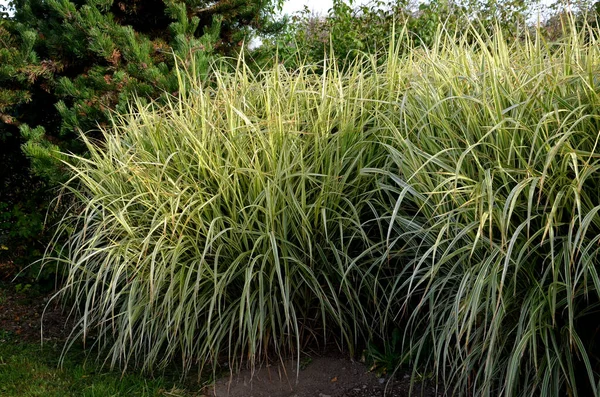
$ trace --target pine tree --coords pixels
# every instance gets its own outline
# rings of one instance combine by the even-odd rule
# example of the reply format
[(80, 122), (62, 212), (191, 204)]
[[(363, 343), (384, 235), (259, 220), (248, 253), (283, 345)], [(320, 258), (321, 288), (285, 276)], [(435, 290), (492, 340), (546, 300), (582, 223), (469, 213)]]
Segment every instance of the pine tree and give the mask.
[(196, 68), (191, 72), (206, 77), (211, 58), (216, 54), (232, 54), (252, 32), (265, 27), (272, 18), (276, 0), (245, 1), (241, 0), (188, 0), (184, 1), (164, 0), (13, 0), (15, 12), (10, 29), (0, 30), (0, 41), (6, 36), (1, 51), (9, 66), (0, 68), (0, 114), (5, 132), (18, 124), (25, 141), (24, 150), (33, 161), (33, 171), (52, 180), (61, 176), (56, 167), (54, 149), (78, 152), (83, 150), (77, 137), (80, 132), (93, 134), (98, 125), (106, 125), (110, 111), (125, 112), (133, 95), (153, 99), (178, 90), (178, 80), (174, 71), (175, 58)]
[[(39, 88), (45, 87), (44, 83), (52, 76), (52, 72), (45, 63), (39, 62), (33, 48), (37, 34), (29, 29), (18, 30), (15, 22), (10, 20), (8, 12), (0, 12), (0, 278), (13, 278), (23, 266), (39, 255), (44, 246), (38, 242), (43, 230), (45, 206), (48, 201), (44, 182), (29, 172), (29, 162), (21, 149), (22, 140), (19, 134), (19, 127), (25, 121), (33, 120), (28, 115), (35, 114), (24, 112), (24, 108), (34, 108), (40, 101), (44, 101), (44, 91), (39, 95), (35, 95), (33, 80), (37, 80)], [(35, 276), (34, 273), (23, 272), (22, 277)]]

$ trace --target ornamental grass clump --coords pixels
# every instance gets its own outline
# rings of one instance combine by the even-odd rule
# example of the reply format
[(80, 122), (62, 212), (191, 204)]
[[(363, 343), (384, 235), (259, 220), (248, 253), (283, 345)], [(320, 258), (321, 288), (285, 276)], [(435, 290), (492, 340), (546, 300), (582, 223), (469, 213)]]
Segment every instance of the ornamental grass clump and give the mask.
[(194, 364), (214, 366), (220, 361), (253, 365), (268, 357), (298, 356), (305, 343), (333, 341), (351, 350), (370, 340), (398, 342), (402, 351), (389, 353), (422, 374), (431, 374), (448, 395), (598, 395), (600, 378), (598, 253), (600, 246), (600, 47), (591, 33), (570, 31), (561, 42), (549, 43), (536, 34), (508, 44), (501, 34), (483, 36), (472, 28), (462, 36), (439, 33), (432, 48), (416, 48), (405, 54), (394, 50), (411, 44), (408, 34), (381, 59), (366, 55), (341, 72), (332, 64), (287, 71), (281, 67), (254, 73), (241, 60), (232, 72), (214, 70), (214, 84), (203, 85), (191, 76), (181, 81), (180, 97), (163, 106), (135, 107), (131, 114), (118, 119), (102, 145), (87, 141), (91, 156), (72, 159), (72, 180), (66, 186), (78, 203), (59, 229), (70, 235), (61, 257), (69, 272), (61, 296), (74, 299), (79, 336), (92, 332), (110, 365), (154, 367), (180, 359), (185, 370)]
[(591, 35), (572, 33), (561, 42), (549, 44), (537, 36), (508, 44), (500, 36), (483, 38), (474, 31), (468, 41), (440, 36), (437, 47), (427, 51), (413, 51), (406, 59), (396, 62), (397, 110), (374, 116), (387, 121), (389, 160), (383, 168), (368, 170), (380, 178), (382, 193), (378, 203), (386, 209), (379, 220), (388, 222), (386, 241), (388, 253), (382, 262), (382, 267), (393, 257), (397, 266), (389, 271), (389, 279), (379, 283), (381, 323), (403, 325), (405, 350), (418, 370), (433, 373), (450, 395), (498, 396), (529, 395), (598, 395), (600, 378), (599, 320), (600, 178), (600, 47)]
[[(281, 68), (253, 75), (242, 62), (233, 72), (215, 71), (214, 84), (205, 86), (192, 76), (182, 77), (180, 95), (164, 106), (134, 106), (131, 114), (118, 118), (99, 146), (86, 139), (90, 157), (73, 157), (71, 181), (65, 186), (77, 198), (73, 216), (64, 219), (61, 230), (72, 230), (61, 256), (67, 261), (68, 275), (61, 294), (75, 301), (76, 335), (85, 337), (92, 330), (102, 353), (110, 365), (136, 365), (149, 369), (179, 360), (186, 371), (193, 365), (214, 367), (219, 363), (254, 365), (266, 357), (297, 356), (306, 342), (332, 340), (351, 350), (366, 329), (362, 324), (370, 317), (359, 291), (373, 284), (360, 268), (350, 270), (351, 262), (369, 246), (371, 237), (363, 230), (360, 217), (369, 212), (368, 201), (375, 181), (361, 174), (362, 168), (382, 163), (380, 147), (372, 144), (373, 134), (369, 131), (373, 106), (354, 94), (362, 91), (367, 98), (373, 88), (362, 74), (315, 76), (306, 68), (290, 73)], [(363, 256), (364, 264), (374, 259)]]

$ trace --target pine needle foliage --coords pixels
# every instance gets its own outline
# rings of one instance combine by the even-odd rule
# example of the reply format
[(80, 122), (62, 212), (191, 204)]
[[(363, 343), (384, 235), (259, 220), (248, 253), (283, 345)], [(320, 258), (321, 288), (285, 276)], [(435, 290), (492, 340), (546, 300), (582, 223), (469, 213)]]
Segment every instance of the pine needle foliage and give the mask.
[(548, 43), (538, 34), (507, 44), (501, 33), (488, 37), (471, 28), (464, 36), (438, 32), (433, 48), (399, 52), (406, 43), (392, 43), (383, 62), (367, 55), (342, 72), (329, 62), (321, 66), (322, 74), (313, 74), (310, 64), (288, 72), (280, 66), (253, 74), (241, 59), (232, 72), (214, 71), (216, 86), (207, 88), (191, 76), (181, 80), (180, 96), (163, 107), (138, 105), (130, 115), (117, 119), (102, 148), (86, 141), (92, 155), (72, 162), (72, 180), (65, 188), (78, 199), (78, 210), (64, 220), (58, 233), (71, 233), (61, 257), (70, 269), (61, 297), (75, 299), (78, 337), (93, 332), (107, 362), (123, 366), (139, 364), (148, 369), (180, 358), (185, 369), (194, 364), (214, 365), (223, 358), (231, 363), (257, 365), (262, 359), (299, 353), (305, 341), (329, 338), (351, 348), (371, 338), (391, 338), (393, 329), (401, 329), (403, 360), (419, 371), (432, 372), (441, 388), (450, 395), (598, 395), (599, 352), (597, 338), (600, 280), (597, 255), (600, 245), (599, 131), (600, 121), (600, 51), (592, 33), (572, 30), (562, 42)]

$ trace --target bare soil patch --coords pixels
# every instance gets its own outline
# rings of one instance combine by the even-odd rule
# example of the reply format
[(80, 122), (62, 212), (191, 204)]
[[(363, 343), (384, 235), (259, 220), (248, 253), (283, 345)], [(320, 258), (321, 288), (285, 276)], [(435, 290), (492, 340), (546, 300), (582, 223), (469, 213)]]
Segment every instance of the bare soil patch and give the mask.
[(43, 318), (43, 335), (44, 341), (65, 341), (72, 328), (72, 324), (67, 323), (67, 318), (56, 301), (51, 301), (52, 292), (42, 294), (30, 291), (18, 292), (14, 284), (0, 282), (0, 337), (4, 334), (12, 334), (22, 341), (27, 342), (41, 342), (42, 313), (46, 312)]
[(261, 368), (254, 371), (246, 370), (232, 376), (218, 380), (209, 391), (209, 395), (219, 397), (384, 397), (398, 397), (415, 396), (431, 397), (443, 396), (442, 392), (436, 390), (434, 385), (429, 382), (414, 384), (411, 390), (409, 374), (397, 374), (393, 380), (380, 378), (366, 368), (364, 364), (345, 357), (326, 356), (315, 358), (296, 372), (297, 362), (293, 361)]

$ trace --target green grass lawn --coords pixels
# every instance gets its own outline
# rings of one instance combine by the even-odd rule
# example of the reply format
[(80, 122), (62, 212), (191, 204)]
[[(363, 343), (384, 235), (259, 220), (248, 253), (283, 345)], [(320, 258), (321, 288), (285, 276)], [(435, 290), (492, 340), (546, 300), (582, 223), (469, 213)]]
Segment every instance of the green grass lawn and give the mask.
[(59, 367), (59, 360), (63, 344), (43, 345), (32, 343), (18, 343), (14, 335), (0, 331), (0, 395), (25, 397), (34, 396), (161, 396), (203, 396), (200, 392), (193, 392), (189, 386), (185, 388), (178, 380), (177, 375), (168, 375), (157, 377), (148, 377), (137, 374), (121, 374), (121, 372), (102, 369), (93, 362), (86, 363), (85, 356), (81, 350), (69, 353), (62, 366)]
[(0, 396), (34, 396), (154, 396), (203, 396), (200, 392), (193, 392), (191, 387), (185, 388), (177, 380), (177, 376), (146, 377), (138, 374), (121, 374), (120, 372), (103, 369), (91, 362), (86, 363), (85, 356), (82, 351), (73, 351), (66, 358), (63, 365), (59, 367), (59, 359), (63, 344), (58, 344), (41, 346), (35, 343), (19, 343), (14, 336), (0, 331)]
[[(39, 306), (45, 295), (36, 291), (20, 292), (15, 290), (15, 285), (0, 282), (0, 309), (5, 314), (0, 322), (0, 396), (4, 397), (17, 396), (21, 397), (38, 396), (176, 396), (202, 396), (200, 384), (194, 376), (185, 384), (180, 381), (180, 371), (173, 367), (156, 377), (142, 375), (133, 371), (123, 374), (119, 370), (112, 371), (94, 362), (95, 354), (90, 354), (89, 359), (81, 346), (74, 346), (60, 362), (64, 342), (54, 340), (43, 345), (35, 341), (35, 332), (27, 331), (22, 333), (10, 328), (16, 325), (6, 320), (13, 315), (21, 318), (15, 321), (35, 323), (36, 313), (41, 313)], [(29, 317), (24, 321), (25, 316)]]

